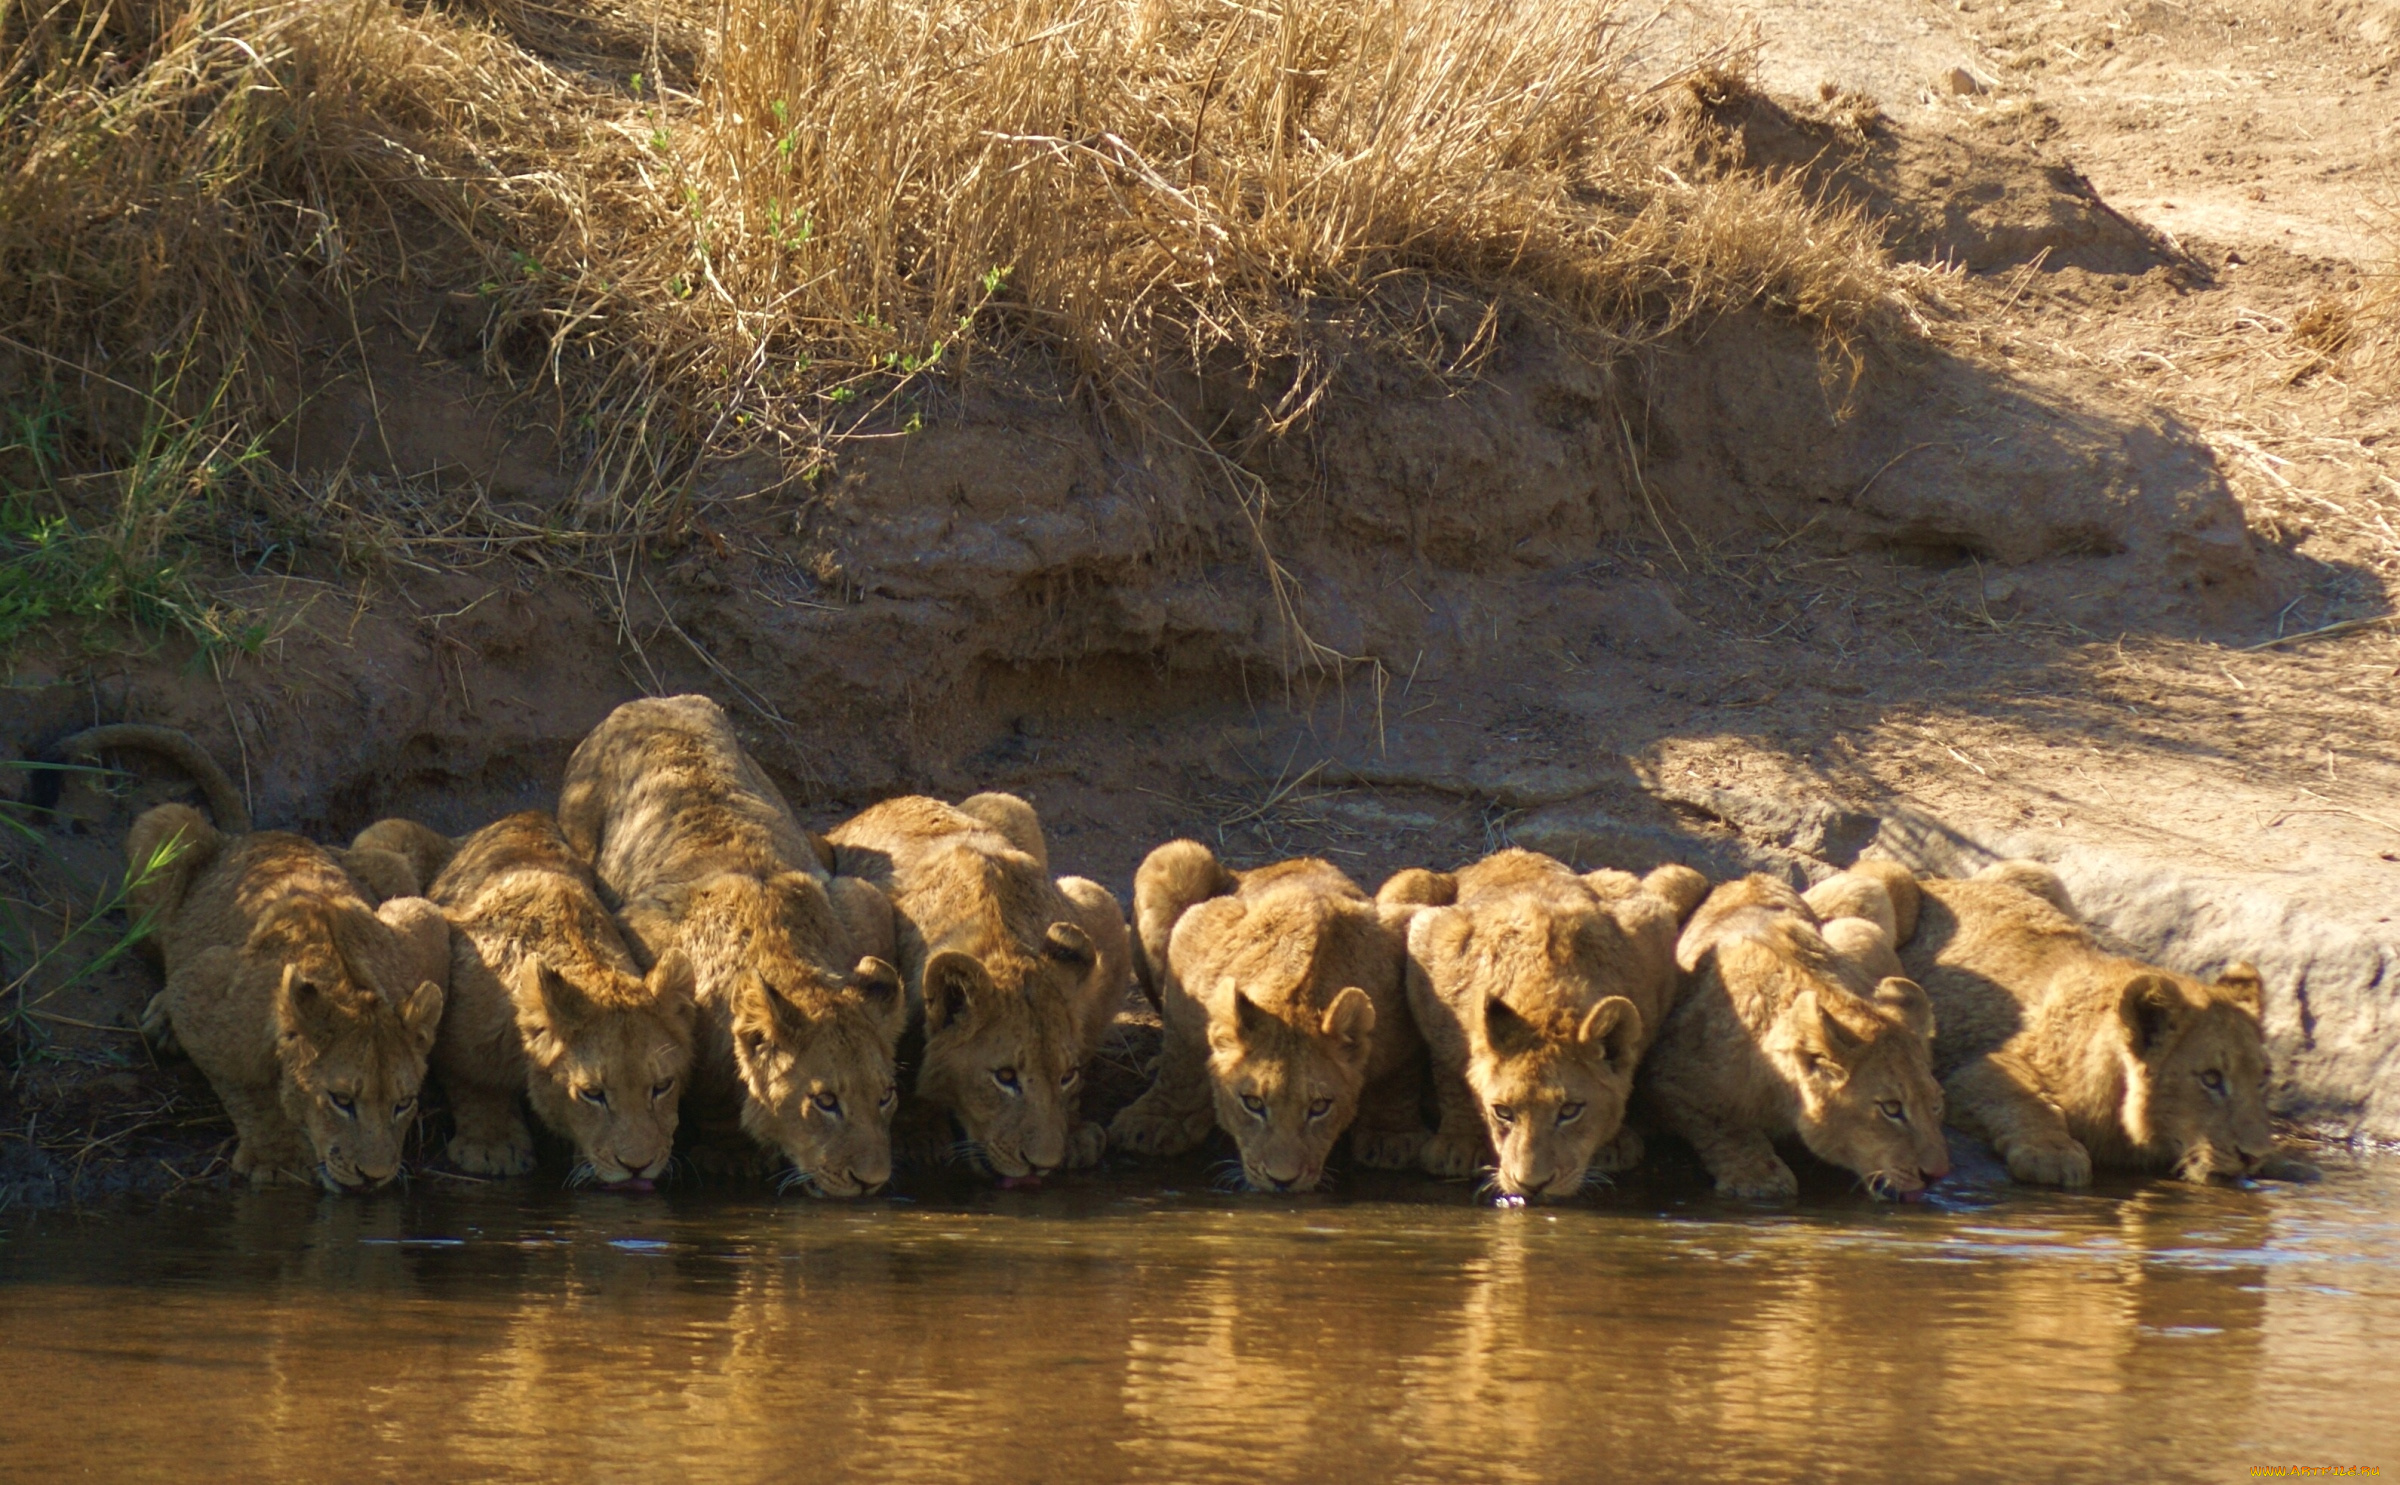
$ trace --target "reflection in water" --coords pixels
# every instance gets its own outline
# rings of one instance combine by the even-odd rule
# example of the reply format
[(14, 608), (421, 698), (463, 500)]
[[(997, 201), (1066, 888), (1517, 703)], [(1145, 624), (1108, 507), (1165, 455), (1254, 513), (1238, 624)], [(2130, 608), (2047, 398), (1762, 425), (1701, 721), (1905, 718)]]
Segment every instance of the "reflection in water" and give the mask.
[(0, 1240), (0, 1475), (239, 1477), (1208, 1480), (1913, 1477), (2233, 1479), (2268, 1461), (2400, 1464), (2400, 1164), (2345, 1169), (2316, 1189), (2207, 1190), (2166, 1183), (2079, 1195), (2014, 1192), (1911, 1209), (1835, 1200), (1792, 1215), (1741, 1210), (1678, 1190), (1624, 1190), (1572, 1208), (1485, 1211), (1402, 1182), (1377, 1199), (1277, 1203), (1177, 1197), (1101, 1182), (935, 1203), (839, 1206), (472, 1189), (366, 1201), (259, 1192), (144, 1213), (18, 1218)]

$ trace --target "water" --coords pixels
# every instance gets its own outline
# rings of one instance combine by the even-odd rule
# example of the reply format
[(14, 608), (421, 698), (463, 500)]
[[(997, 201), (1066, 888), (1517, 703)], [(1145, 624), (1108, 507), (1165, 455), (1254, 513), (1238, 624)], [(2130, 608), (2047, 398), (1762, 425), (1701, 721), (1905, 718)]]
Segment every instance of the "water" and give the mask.
[(2400, 1160), (2340, 1165), (2315, 1188), (2200, 1189), (2159, 1182), (2070, 1195), (2014, 1191), (1987, 1179), (1922, 1207), (1890, 1208), (1826, 1190), (1788, 1214), (1729, 1207), (1672, 1175), (1562, 1208), (1492, 1211), (1430, 1182), (1352, 1180), (1343, 1197), (1287, 1201), (1170, 1191), (1140, 1171), (1006, 1194), (960, 1187), (941, 1200), (844, 1205), (707, 1193), (634, 1197), (422, 1181), (408, 1194), (361, 1201), (294, 1193), (220, 1194), (142, 1211), (16, 1216), (0, 1239), (0, 1478), (1185, 1481), (1672, 1479), (2247, 1480), (2252, 1464), (2400, 1464)]

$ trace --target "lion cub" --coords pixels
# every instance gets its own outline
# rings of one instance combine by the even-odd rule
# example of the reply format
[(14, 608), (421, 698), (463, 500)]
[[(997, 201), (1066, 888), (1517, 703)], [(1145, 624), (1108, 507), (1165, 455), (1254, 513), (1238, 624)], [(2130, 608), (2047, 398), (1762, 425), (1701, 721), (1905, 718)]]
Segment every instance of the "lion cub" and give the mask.
[[(1871, 1192), (1885, 1198), (1912, 1195), (1948, 1173), (1941, 1091), (1930, 1070), (1933, 1007), (1917, 984), (1886, 973), (1892, 949), (1879, 921), (1853, 916), (1832, 924), (1836, 938), (1854, 945), (1852, 954), (1836, 953), (1801, 895), (1772, 878), (1754, 875), (1714, 889), (1687, 925), (1676, 948), (1686, 985), (1644, 1067), (1644, 1095), (1668, 1127), (1691, 1143), (1726, 1196), (1790, 1200), (1798, 1191), (1796, 1176), (1773, 1149), (1774, 1140), (1795, 1136), (1819, 1158), (1858, 1172)], [(1843, 890), (1871, 901), (1881, 884), (1859, 872)]]
[(1959, 1127), (1988, 1139), (2020, 1182), (2077, 1186), (2089, 1183), (2094, 1164), (2173, 1173), (2192, 1182), (2244, 1176), (2313, 1179), (2316, 1167), (2278, 1151), (2262, 1097), (2267, 1064), (2260, 1021), (2261, 980), (2248, 964), (2234, 964), (2214, 984), (2105, 953), (2074, 914), (2064, 884), (2046, 866), (2010, 860), (1966, 880), (1924, 880), (1923, 908), (1902, 957), (1933, 998), (1942, 1026), (1935, 1048)]
[(693, 1046), (693, 974), (684, 953), (670, 948), (644, 978), (594, 888), (590, 868), (576, 859), (546, 812), (526, 811), (505, 817), (455, 844), (408, 820), (385, 820), (363, 832), (353, 844), (389, 849), (409, 858), (432, 882), (427, 894), (452, 924), (449, 1002), (431, 1060), (445, 1087), (456, 1126), (447, 1154), (459, 1168), (477, 1174), (516, 1175), (532, 1169), (533, 1144), (519, 1106), (526, 1099), (543, 1124), (576, 1145), (579, 1170), (613, 1189), (647, 1189), (668, 1165)]
[(1129, 977), (1126, 922), (1112, 894), (1082, 878), (1049, 879), (1045, 839), (1032, 806), (1012, 794), (973, 796), (957, 806), (914, 795), (880, 802), (829, 833), (838, 874), (873, 882), (893, 905), (899, 964), (925, 1041), (915, 1091), (928, 1107), (955, 1116), (977, 1158), (1005, 1180), (1098, 1163), (1105, 1131), (1080, 1117), (1084, 1070), (1099, 1049)]
[(1379, 902), (1426, 904), (1409, 926), (1408, 1001), (1431, 1052), (1441, 1126), (1422, 1152), (1422, 1166), (1439, 1177), (1467, 1176), (1497, 1153), (1496, 1186), (1508, 1197), (1572, 1194), (1585, 1184), (1588, 1170), (1617, 1171), (1639, 1162), (1642, 1141), (1622, 1122), (1636, 1069), (1675, 1000), (1677, 930), (1708, 890), (1704, 877), (1687, 867), (1666, 865), (1642, 880), (1613, 870), (1580, 875), (1551, 857), (1514, 849), (1491, 855), (1451, 876), (1410, 870), (1385, 883)]
[(557, 822), (570, 850), (593, 865), (637, 954), (652, 964), (680, 948), (693, 972), (697, 1046), (682, 1110), (692, 1123), (729, 1124), (791, 1161), (795, 1180), (816, 1195), (852, 1196), (882, 1187), (890, 1175), (890, 1122), (895, 1104), (894, 1047), (907, 1013), (900, 980), (892, 965), (890, 907), (871, 885), (832, 878), (816, 840), (801, 828), (714, 702), (697, 695), (629, 702), (615, 710), (579, 745), (567, 768)]
[(150, 917), (167, 983), (144, 1012), (141, 1028), (156, 1043), (177, 1043), (208, 1079), (236, 1128), (233, 1170), (261, 1184), (315, 1180), (334, 1192), (381, 1186), (397, 1174), (443, 1007), (449, 964), (448, 930), (437, 907), (419, 897), (395, 897), (376, 907), (333, 855), (299, 836), (276, 832), (223, 834), (189, 806), (167, 803), (143, 813), (129, 832), (126, 855), (135, 874), (164, 859), (129, 895), (134, 915)]
[(1151, 852), (1135, 877), (1137, 968), (1164, 1020), (1164, 1043), (1152, 1087), (1115, 1117), (1110, 1142), (1135, 1153), (1172, 1156), (1204, 1140), (1212, 1117), (1238, 1145), (1243, 1179), (1251, 1190), (1305, 1191), (1318, 1184), (1334, 1141), (1356, 1120), (1353, 1152), (1363, 1166), (1397, 1170), (1415, 1164), (1427, 1136), (1418, 1114), (1420, 1038), (1407, 1008), (1404, 956), (1410, 905), (1379, 906), (1337, 868), (1321, 860), (1298, 859), (1243, 872), (1229, 871), (1199, 842), (1178, 839)]

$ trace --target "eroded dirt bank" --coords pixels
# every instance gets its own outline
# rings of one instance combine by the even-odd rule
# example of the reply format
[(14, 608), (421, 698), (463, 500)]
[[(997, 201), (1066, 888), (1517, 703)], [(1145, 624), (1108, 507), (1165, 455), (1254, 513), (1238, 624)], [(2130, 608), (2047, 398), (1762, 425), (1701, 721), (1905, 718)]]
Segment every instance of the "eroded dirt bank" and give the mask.
[[(2085, 122), (2107, 78), (2081, 73), (2071, 102), (2023, 68), (2003, 87), (1866, 106), (1854, 93), (1704, 94), (1725, 169), (1794, 169), (1886, 220), (1895, 256), (1923, 266), (1925, 347), (1866, 349), (1855, 374), (1768, 318), (1722, 320), (1639, 356), (1514, 325), (1458, 327), (1494, 345), (1475, 377), (1437, 382), (1377, 360), (1337, 381), (1306, 435), (1273, 439), (1249, 390), (1195, 379), (1176, 394), (1196, 443), (1129, 444), (1085, 401), (1030, 377), (929, 407), (918, 430), (855, 446), (819, 481), (724, 466), (694, 486), (690, 542), (613, 572), (550, 570), (532, 540), (450, 572), (397, 548), (365, 585), (328, 566), (250, 581), (273, 635), (257, 657), (26, 655), (0, 708), (0, 731), (27, 757), (78, 725), (125, 718), (186, 727), (245, 781), (259, 821), (338, 837), (389, 811), (458, 831), (550, 796), (567, 751), (614, 704), (640, 693), (706, 690), (729, 704), (811, 825), (898, 790), (1016, 789), (1044, 810), (1061, 864), (1125, 890), (1148, 846), (1190, 832), (1243, 856), (1322, 851), (1363, 878), (1514, 842), (1589, 863), (1823, 874), (1873, 846), (1938, 871), (2021, 850), (2056, 860), (2097, 920), (2132, 948), (2193, 970), (2248, 956), (2264, 969), (2282, 1112), (2339, 1134), (2400, 1138), (2400, 763), (2393, 725), (2400, 639), (2375, 622), (2283, 647), (2258, 645), (2387, 613), (2400, 570), (2393, 397), (2296, 326), (2378, 265), (2311, 246), (2170, 229), (2112, 200), (2085, 155), (2128, 169), (2125, 138)], [(221, 1133), (196, 1075), (151, 1063), (125, 1029), (153, 985), (131, 964), (45, 1002), (0, 1161), (30, 1191), (106, 1170), (128, 1181), (202, 1176)], [(494, 509), (536, 511), (570, 485), (558, 450), (489, 408), (474, 372), (400, 315), (376, 350), (379, 387), (321, 398), (308, 446), (477, 489)], [(108, 797), (70, 786), (54, 900), (91, 899), (136, 808), (178, 785), (161, 773)], [(1791, 50), (1767, 53), (1771, 81), (1823, 61)], [(2200, 67), (2198, 43), (2142, 65)]]

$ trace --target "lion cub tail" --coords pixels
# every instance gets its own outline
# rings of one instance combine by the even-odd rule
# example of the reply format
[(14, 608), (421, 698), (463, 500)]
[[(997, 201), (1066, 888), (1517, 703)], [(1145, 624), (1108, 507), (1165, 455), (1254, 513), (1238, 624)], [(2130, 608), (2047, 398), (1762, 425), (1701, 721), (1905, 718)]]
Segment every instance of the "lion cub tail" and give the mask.
[(215, 857), (225, 838), (199, 811), (183, 804), (163, 804), (144, 812), (133, 824), (126, 842), (127, 871), (126, 902), (132, 918), (155, 929), (157, 918), (175, 912), (193, 879)]
[(1181, 838), (1158, 847), (1148, 855), (1136, 873), (1134, 888), (1134, 932), (1131, 947), (1136, 977), (1154, 1008), (1159, 1006), (1168, 945), (1176, 922), (1195, 904), (1236, 891), (1239, 882), (1204, 843)]
[(168, 727), (139, 724), (110, 724), (75, 733), (54, 746), (53, 753), (64, 760), (89, 759), (110, 750), (139, 750), (161, 756), (181, 767), (201, 789), (217, 829), (231, 835), (247, 834), (252, 827), (243, 795), (213, 758), (190, 735)]

